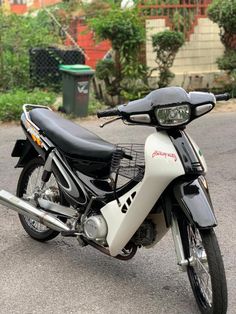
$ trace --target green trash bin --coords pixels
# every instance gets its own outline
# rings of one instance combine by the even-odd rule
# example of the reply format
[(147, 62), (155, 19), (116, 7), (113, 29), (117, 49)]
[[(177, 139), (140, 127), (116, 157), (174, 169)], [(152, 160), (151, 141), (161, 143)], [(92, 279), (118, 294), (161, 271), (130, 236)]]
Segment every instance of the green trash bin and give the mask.
[(69, 114), (73, 114), (80, 117), (88, 116), (89, 92), (90, 81), (93, 76), (95, 72), (90, 66), (84, 65), (76, 64), (78, 65), (60, 65), (60, 71), (62, 71), (62, 81), (63, 103), (63, 111)]

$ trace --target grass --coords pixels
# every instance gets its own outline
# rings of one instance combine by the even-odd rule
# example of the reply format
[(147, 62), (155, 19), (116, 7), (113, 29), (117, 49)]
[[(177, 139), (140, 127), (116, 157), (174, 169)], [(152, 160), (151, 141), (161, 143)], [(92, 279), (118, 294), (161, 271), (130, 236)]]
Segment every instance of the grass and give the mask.
[[(0, 93), (0, 121), (4, 122), (13, 121), (19, 120), (22, 113), (22, 108), (23, 104), (35, 104), (48, 106), (53, 108), (57, 110), (62, 104), (62, 100), (61, 96), (54, 92), (48, 91), (44, 91), (37, 89), (32, 91), (16, 90), (4, 93)], [(96, 99), (92, 91), (90, 94), (88, 111), (89, 115), (95, 115), (98, 110), (105, 108), (105, 105)], [(70, 119), (70, 116), (66, 117)]]
[[(89, 98), (88, 111), (88, 115), (91, 116), (96, 115), (97, 111), (107, 108), (107, 106), (101, 101), (97, 99), (96, 98), (94, 93), (93, 90), (90, 90)], [(63, 100), (61, 94), (57, 99), (56, 104), (55, 102), (55, 107), (58, 111), (59, 108), (59, 111), (64, 112), (62, 102), (63, 104)], [(73, 115), (73, 113), (69, 114), (67, 114), (66, 117), (70, 119), (78, 118), (77, 116)]]
[(89, 114), (90, 115), (95, 115), (97, 112), (98, 111), (106, 108), (106, 105), (102, 102), (96, 99), (94, 94), (93, 91), (90, 93), (89, 104), (88, 110)]
[(22, 108), (23, 104), (35, 104), (48, 106), (52, 106), (56, 99), (56, 93), (52, 92), (37, 90), (30, 91), (20, 90), (17, 90), (4, 93), (0, 93), (0, 121), (4, 122), (8, 121), (19, 120), (22, 112)]

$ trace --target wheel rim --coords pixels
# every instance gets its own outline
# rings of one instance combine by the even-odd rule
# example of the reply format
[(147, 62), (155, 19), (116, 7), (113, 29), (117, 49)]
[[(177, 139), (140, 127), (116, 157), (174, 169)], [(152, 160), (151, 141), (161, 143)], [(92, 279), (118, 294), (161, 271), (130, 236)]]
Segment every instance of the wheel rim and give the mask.
[[(43, 166), (40, 166), (40, 165), (35, 168), (34, 168), (29, 176), (25, 192), (23, 195), (23, 199), (29, 202), (34, 206), (37, 206), (37, 196), (41, 196), (44, 194), (53, 187), (53, 189), (58, 191), (58, 186), (56, 182), (55, 178), (52, 174), (49, 180), (44, 186), (43, 191), (41, 190), (42, 180), (41, 180), (43, 172)], [(30, 228), (38, 233), (42, 233), (46, 232), (50, 230), (50, 228), (31, 218), (24, 216), (25, 221)]]
[(200, 233), (198, 229), (193, 230), (191, 226), (188, 226), (189, 249), (190, 257), (190, 265), (188, 269), (188, 273), (191, 279), (191, 283), (195, 286), (195, 290), (197, 294), (198, 299), (203, 307), (212, 307), (212, 300), (213, 302), (212, 294), (212, 290), (211, 277), (209, 271), (209, 266), (207, 260), (207, 256), (203, 245), (202, 240)]

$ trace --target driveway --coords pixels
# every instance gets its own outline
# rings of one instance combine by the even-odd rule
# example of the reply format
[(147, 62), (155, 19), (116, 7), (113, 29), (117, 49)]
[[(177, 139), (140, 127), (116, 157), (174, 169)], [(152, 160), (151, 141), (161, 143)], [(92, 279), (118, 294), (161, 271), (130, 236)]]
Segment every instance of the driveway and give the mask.
[[(176, 265), (176, 259), (170, 233), (152, 250), (141, 249), (134, 258), (128, 262), (119, 261), (106, 256), (90, 247), (81, 248), (75, 239), (64, 238), (60, 236), (50, 242), (42, 244), (35, 241), (28, 237), (21, 227), (16, 213), (0, 206), (0, 314), (11, 313), (31, 314), (52, 313), (58, 314), (73, 313), (130, 313), (170, 313), (198, 313), (186, 274), (179, 271)], [(228, 313), (236, 313), (236, 273), (235, 269), (236, 263), (235, 251), (236, 233), (235, 223), (236, 219), (236, 165), (236, 113), (212, 113), (193, 122), (188, 128), (189, 132), (201, 148), (208, 163), (208, 179), (212, 198), (219, 224), (216, 231), (224, 259), (228, 283), (229, 297), (229, 308)], [(20, 127), (13, 125), (1, 125), (0, 130), (0, 189), (5, 188), (14, 194), (20, 170), (14, 168), (16, 161), (10, 155), (15, 140), (22, 136)], [(142, 142), (153, 129), (144, 127), (127, 127), (118, 122), (109, 125), (103, 129), (98, 129), (98, 121), (82, 121), (83, 125), (110, 141), (119, 142)]]

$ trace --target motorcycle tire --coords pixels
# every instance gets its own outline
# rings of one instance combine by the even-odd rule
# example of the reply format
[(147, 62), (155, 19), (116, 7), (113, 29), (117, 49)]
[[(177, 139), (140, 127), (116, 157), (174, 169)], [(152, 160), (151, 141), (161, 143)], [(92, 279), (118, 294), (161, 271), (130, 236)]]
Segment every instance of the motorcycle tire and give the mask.
[[(225, 314), (227, 311), (227, 286), (223, 261), (217, 239), (213, 229), (200, 230), (192, 226), (186, 221), (179, 221), (179, 225), (185, 257), (188, 258), (193, 255), (195, 260), (195, 265), (190, 264), (187, 268), (188, 277), (196, 300), (201, 313), (208, 314)], [(205, 274), (208, 281), (204, 282), (204, 272)], [(205, 259), (205, 262), (200, 261)]]
[[(41, 177), (39, 177), (39, 172), (43, 170), (44, 163), (43, 159), (39, 157), (33, 159), (28, 163), (26, 165), (23, 169), (18, 180), (17, 191), (16, 195), (20, 198), (24, 198), (30, 195), (27, 195), (28, 189), (33, 188), (29, 185), (35, 184), (34, 188), (39, 188), (40, 183), (41, 181)], [(19, 214), (19, 218), (22, 225), (27, 234), (34, 239), (38, 241), (43, 242), (51, 240), (55, 238), (59, 233), (59, 232), (51, 229), (39, 223), (32, 219), (27, 218), (23, 215)], [(60, 202), (58, 202), (62, 205), (66, 205), (65, 201), (58, 188)], [(33, 175), (37, 173), (38, 171), (38, 177), (36, 177), (36, 182), (32, 182), (30, 181)], [(67, 219), (60, 218), (63, 222)], [(51, 177), (49, 182), (45, 185), (50, 184)], [(31, 191), (32, 194), (36, 191)], [(50, 176), (54, 178), (53, 174)]]

